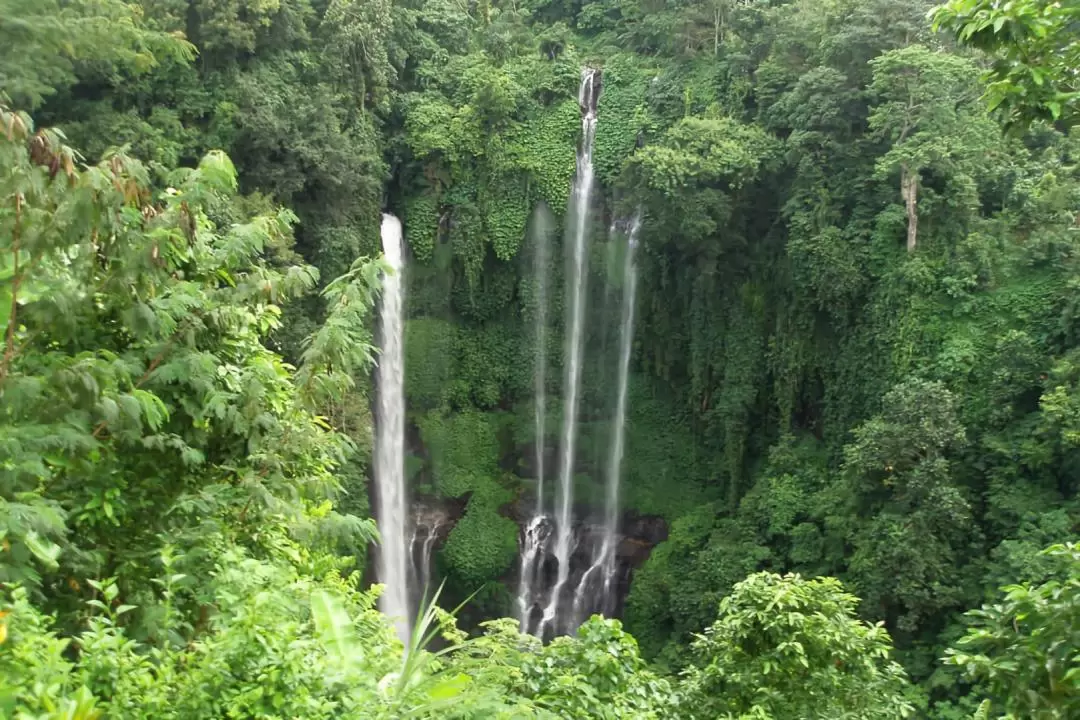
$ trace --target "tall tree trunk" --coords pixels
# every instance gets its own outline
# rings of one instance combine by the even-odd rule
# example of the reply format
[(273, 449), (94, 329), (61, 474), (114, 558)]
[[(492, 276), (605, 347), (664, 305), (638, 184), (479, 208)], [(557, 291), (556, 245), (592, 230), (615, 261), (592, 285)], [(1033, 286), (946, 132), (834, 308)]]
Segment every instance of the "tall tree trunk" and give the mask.
[(721, 9), (718, 7), (714, 9), (714, 56), (718, 56), (719, 48), (722, 36), (721, 31), (722, 18)]
[(916, 249), (918, 226), (917, 202), (918, 182), (919, 175), (917, 171), (912, 171), (906, 164), (901, 166), (901, 193), (905, 203), (908, 223), (907, 242), (907, 252), (912, 252)]

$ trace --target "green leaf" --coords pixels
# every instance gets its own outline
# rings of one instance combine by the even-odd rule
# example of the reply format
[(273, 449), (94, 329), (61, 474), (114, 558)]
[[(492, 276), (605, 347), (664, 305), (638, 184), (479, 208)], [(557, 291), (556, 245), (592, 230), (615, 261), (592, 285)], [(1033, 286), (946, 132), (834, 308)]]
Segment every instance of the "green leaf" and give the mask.
[(61, 548), (56, 544), (41, 538), (35, 531), (30, 531), (24, 536), (23, 541), (32, 554), (40, 561), (44, 563), (49, 567), (55, 569), (58, 565), (57, 560), (61, 552)]
[(355, 661), (359, 655), (359, 648), (355, 645), (352, 624), (338, 599), (323, 590), (318, 590), (311, 595), (311, 609), (317, 632), (328, 651), (343, 667)]
[(471, 684), (471, 677), (460, 673), (456, 675), (442, 680), (428, 690), (428, 697), (434, 700), (441, 701), (449, 700), (461, 694)]

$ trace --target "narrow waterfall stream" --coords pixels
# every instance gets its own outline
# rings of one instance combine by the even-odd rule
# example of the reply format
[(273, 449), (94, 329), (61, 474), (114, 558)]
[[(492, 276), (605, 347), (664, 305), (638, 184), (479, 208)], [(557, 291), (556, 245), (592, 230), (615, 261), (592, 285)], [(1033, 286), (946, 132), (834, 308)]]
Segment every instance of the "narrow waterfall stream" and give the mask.
[(443, 519), (437, 516), (426, 517), (423, 513), (417, 512), (412, 524), (411, 538), (408, 544), (409, 560), (409, 578), (408, 587), (412, 604), (410, 608), (414, 612), (432, 597), (435, 590), (432, 586), (432, 554), (443, 524)]
[(535, 367), (534, 388), (535, 397), (534, 428), (536, 435), (534, 443), (534, 450), (537, 479), (537, 494), (535, 516), (540, 518), (544, 513), (546, 402), (547, 330), (547, 299), (549, 276), (550, 213), (539, 206), (534, 214), (533, 231), (536, 239), (534, 250), (534, 277), (537, 285), (535, 339), (536, 346), (534, 356)]
[(625, 428), (630, 357), (632, 348), (634, 328), (634, 317), (637, 289), (637, 272), (634, 258), (642, 221), (640, 209), (632, 221), (628, 234), (624, 262), (622, 308), (619, 339), (619, 357), (616, 404), (611, 435), (611, 450), (607, 468), (603, 549), (603, 574), (602, 609), (608, 613), (613, 605), (613, 591), (615, 582), (617, 546), (619, 527), (621, 471), (625, 445)]
[(383, 214), (381, 236), (385, 260), (393, 269), (383, 277), (383, 289), (380, 307), (380, 351), (377, 370), (377, 408), (374, 476), (377, 492), (377, 519), (380, 536), (377, 571), (379, 581), (386, 586), (380, 599), (380, 609), (394, 621), (399, 638), (408, 645), (410, 635), (408, 572), (408, 554), (405, 533), (407, 508), (404, 472), (404, 429), (405, 415), (404, 400), (403, 305), (404, 285), (402, 275), (404, 268), (401, 221), (393, 215)]
[(620, 500), (621, 469), (624, 451), (629, 365), (633, 339), (634, 307), (636, 301), (637, 275), (634, 256), (642, 222), (640, 211), (630, 224), (623, 262), (621, 312), (619, 339), (616, 401), (610, 438), (610, 451), (605, 470), (605, 495), (604, 520), (602, 540), (591, 565), (582, 575), (574, 594), (574, 623), (581, 623), (591, 610), (609, 614), (614, 607), (614, 592), (616, 585)]
[(579, 93), (579, 102), (582, 109), (582, 136), (577, 156), (577, 166), (570, 204), (568, 225), (570, 246), (566, 279), (569, 292), (563, 413), (557, 491), (555, 557), (558, 564), (556, 580), (538, 632), (542, 637), (546, 629), (559, 630), (555, 624), (558, 618), (561, 595), (569, 577), (573, 537), (573, 481), (582, 359), (587, 273), (587, 231), (594, 181), (593, 152), (598, 94), (598, 70), (591, 68), (584, 68)]
[(537, 481), (535, 509), (522, 537), (519, 567), (519, 584), (517, 596), (518, 617), (521, 631), (529, 633), (533, 608), (537, 600), (536, 592), (547, 539), (550, 535), (550, 524), (544, 510), (546, 416), (547, 346), (548, 320), (547, 321), (551, 219), (546, 206), (538, 206), (534, 212), (530, 230), (533, 240), (533, 273), (536, 289), (536, 313), (534, 335), (534, 404), (534, 458)]
[(528, 633), (534, 630), (534, 611), (538, 602), (542, 601), (541, 593), (543, 588), (543, 563), (549, 548), (549, 542), (553, 529), (551, 521), (546, 515), (538, 514), (531, 519), (525, 529), (520, 550), (520, 572), (518, 601), (520, 631)]

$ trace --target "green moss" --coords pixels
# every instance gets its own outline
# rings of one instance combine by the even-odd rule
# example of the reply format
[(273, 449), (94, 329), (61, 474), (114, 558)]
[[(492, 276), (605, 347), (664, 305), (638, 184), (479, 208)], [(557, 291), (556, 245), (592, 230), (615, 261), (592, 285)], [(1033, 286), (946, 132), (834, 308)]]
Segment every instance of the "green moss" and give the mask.
[(467, 495), (480, 496), (489, 504), (498, 505), (508, 501), (512, 495), (498, 482), (499, 470), (498, 465), (500, 449), (498, 434), (499, 419), (496, 415), (471, 411), (449, 414), (434, 410), (421, 417), (418, 423), (422, 439), (431, 459), (431, 466), (436, 491), (441, 496), (455, 498)]
[(632, 380), (626, 436), (626, 454), (623, 462), (624, 472), (623, 505), (645, 514), (660, 515), (670, 522), (716, 495), (718, 488), (708, 486), (717, 460), (701, 450), (692, 430), (663, 394), (650, 382), (635, 376)]
[(492, 505), (481, 496), (475, 494), (467, 506), (465, 514), (452, 530), (442, 551), (442, 558), (447, 567), (455, 576), (459, 584), (466, 587), (479, 585), (498, 578), (509, 569), (516, 555), (518, 527), (513, 520), (499, 515), (497, 506)]
[(580, 131), (581, 121), (579, 105), (572, 96), (540, 111), (523, 126), (516, 140), (523, 153), (523, 165), (529, 171), (532, 184), (532, 198), (543, 198), (552, 208), (564, 209), (568, 202), (570, 186), (576, 168), (576, 139)]
[(476, 331), (463, 336), (459, 347), (461, 368), (458, 379), (468, 391), (468, 403), (481, 408), (494, 408), (499, 406), (504, 399), (519, 396), (531, 389), (532, 369), (531, 358), (527, 356), (527, 349), (521, 341), (520, 330), (507, 323), (490, 323)]
[(432, 259), (434, 247), (437, 239), (439, 222), (438, 211), (438, 199), (434, 192), (429, 190), (410, 197), (407, 202), (403, 221), (405, 239), (415, 259), (421, 262), (428, 262)]
[(615, 185), (625, 162), (635, 151), (639, 134), (648, 126), (645, 99), (648, 82), (638, 60), (629, 56), (618, 55), (607, 60), (602, 71), (602, 90), (597, 109), (598, 122), (594, 144), (594, 164), (597, 176), (601, 182), (610, 187)]
[(446, 398), (446, 391), (455, 373), (459, 332), (457, 327), (451, 322), (429, 317), (408, 320), (405, 329), (405, 392), (411, 409), (429, 409), (441, 405)]
[(508, 261), (515, 257), (524, 239), (527, 220), (530, 209), (528, 201), (528, 183), (524, 173), (498, 173), (492, 175), (480, 190), (483, 198), (484, 226), (486, 237), (492, 248), (496, 258), (502, 261)]
[(422, 438), (430, 454), (435, 493), (448, 497), (470, 497), (465, 513), (451, 532), (442, 553), (445, 568), (460, 588), (469, 588), (499, 577), (507, 570), (517, 551), (517, 524), (499, 514), (499, 508), (513, 499), (512, 478), (504, 478), (498, 467), (500, 447), (498, 434), (503, 420), (495, 414), (468, 411), (449, 415), (438, 412), (428, 413), (419, 420)]
[(494, 319), (507, 309), (513, 301), (516, 285), (515, 265), (494, 260), (485, 263), (483, 274), (474, 282), (460, 283), (455, 286), (452, 295), (453, 307), (471, 320), (482, 322)]

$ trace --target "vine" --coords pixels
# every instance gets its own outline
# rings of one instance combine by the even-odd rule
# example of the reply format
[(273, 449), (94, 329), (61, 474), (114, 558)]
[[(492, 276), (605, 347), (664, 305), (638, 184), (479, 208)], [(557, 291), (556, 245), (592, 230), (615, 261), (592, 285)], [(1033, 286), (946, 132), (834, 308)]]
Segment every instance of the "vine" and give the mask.
[(645, 99), (648, 82), (645, 77), (645, 71), (635, 57), (616, 55), (606, 60), (601, 76), (602, 90), (598, 103), (596, 136), (594, 142), (594, 163), (598, 180), (610, 187), (615, 186), (625, 163), (634, 154), (640, 135), (650, 127)]
[(406, 203), (404, 218), (404, 231), (405, 239), (415, 259), (423, 264), (431, 261), (439, 231), (439, 202), (436, 194), (429, 190), (409, 197)]

